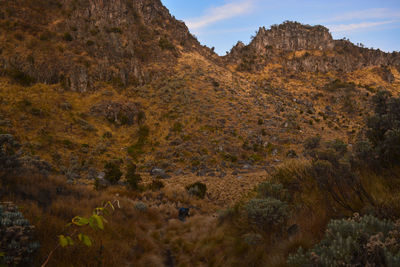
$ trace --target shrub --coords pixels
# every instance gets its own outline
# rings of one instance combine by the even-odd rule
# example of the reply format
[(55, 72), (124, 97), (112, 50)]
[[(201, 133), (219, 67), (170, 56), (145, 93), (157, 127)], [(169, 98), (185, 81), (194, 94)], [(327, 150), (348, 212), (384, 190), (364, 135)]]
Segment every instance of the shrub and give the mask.
[[(400, 98), (395, 98), (391, 97), (390, 93), (386, 91), (381, 91), (373, 96), (373, 102), (375, 106), (375, 114), (367, 119), (367, 125), (368, 129), (366, 135), (372, 146), (372, 150), (369, 158), (376, 161), (378, 167), (388, 167), (399, 164), (400, 160)], [(366, 156), (365, 154), (361, 156)]]
[(32, 266), (32, 255), (39, 247), (38, 243), (33, 241), (33, 231), (34, 227), (30, 225), (29, 221), (27, 221), (19, 211), (17, 207), (10, 203), (11, 204), (0, 204), (0, 266)]
[(67, 42), (73, 41), (73, 39), (72, 35), (68, 32), (64, 33), (63, 39), (66, 41), (69, 41)]
[(304, 145), (303, 145), (306, 150), (312, 150), (318, 148), (320, 145), (321, 138), (320, 136), (316, 136), (314, 137), (310, 137), (305, 140)]
[(218, 221), (220, 224), (226, 222), (226, 221), (230, 221), (237, 217), (239, 214), (239, 206), (237, 205), (232, 208), (230, 207), (226, 209), (218, 211)]
[(122, 29), (118, 27), (110, 27), (112, 28), (107, 28), (105, 29), (107, 33), (115, 33), (122, 34)]
[(128, 184), (131, 189), (136, 190), (139, 188), (139, 183), (142, 179), (140, 175), (136, 173), (136, 165), (134, 164), (129, 164), (127, 168), (126, 179)]
[(108, 162), (107, 164), (106, 162), (104, 169), (105, 167), (104, 173), (105, 171), (105, 176), (104, 178), (112, 184), (116, 184), (120, 179), (122, 175), (122, 173), (119, 166), (116, 163), (112, 162)]
[(400, 248), (398, 245), (400, 241), (400, 220), (396, 223), (386, 220), (380, 220), (372, 216), (368, 216), (360, 217), (356, 214), (352, 219), (332, 220), (328, 225), (324, 238), (313, 248), (306, 252), (302, 249), (298, 249), (297, 253), (293, 254), (288, 257), (288, 264), (291, 266), (400, 266)]
[(366, 191), (361, 182), (360, 178), (352, 171), (352, 167), (350, 163), (345, 161), (341, 158), (337, 158), (335, 154), (325, 151), (325, 153), (321, 153), (318, 155), (319, 159), (313, 162), (310, 171), (320, 190), (323, 192), (339, 205), (349, 211), (355, 212), (356, 210), (357, 204), (362, 204), (366, 201), (373, 205), (372, 198)]
[(134, 206), (135, 208), (136, 209), (140, 211), (145, 212), (147, 209), (148, 208), (146, 204), (140, 201), (138, 202), (136, 202)]
[(159, 45), (162, 50), (174, 50), (175, 48), (175, 46), (166, 38), (168, 37), (161, 37), (159, 41)]
[(20, 144), (16, 141), (12, 135), (6, 134), (0, 134), (0, 171), (8, 171), (17, 169), (21, 164), (20, 159), (20, 155), (18, 152), (19, 147), (20, 149)]
[(183, 124), (179, 122), (175, 122), (172, 128), (171, 127), (171, 131), (175, 133), (179, 133), (182, 132), (183, 128)]
[(127, 151), (128, 153), (133, 159), (138, 160), (138, 159), (144, 152), (144, 146), (148, 137), (150, 133), (150, 128), (146, 125), (141, 125), (139, 128), (138, 133), (137, 131), (138, 138), (137, 142), (129, 147)]
[(108, 138), (112, 138), (112, 133), (107, 131), (107, 132), (104, 133), (102, 137), (105, 138), (110, 139)]
[(298, 160), (292, 160), (288, 161), (282, 165), (273, 173), (272, 178), (274, 182), (282, 184), (284, 188), (288, 190), (292, 195), (298, 192), (303, 192), (303, 187), (312, 182), (312, 176), (310, 170), (310, 162), (305, 162)]
[(151, 189), (153, 191), (157, 191), (163, 188), (164, 187), (165, 187), (164, 183), (162, 181), (158, 180), (153, 180), (149, 187), (149, 189)]
[(335, 140), (329, 143), (328, 147), (334, 149), (334, 150), (342, 155), (344, 155), (347, 151), (347, 144), (343, 141), (339, 139), (335, 139)]
[(19, 84), (23, 86), (29, 86), (35, 83), (36, 81), (36, 79), (25, 73), (19, 70), (15, 69), (9, 69), (11, 70), (6, 70), (6, 74), (11, 77), (14, 82)]
[(265, 198), (274, 198), (283, 201), (288, 201), (290, 198), (290, 196), (287, 189), (284, 189), (282, 184), (276, 183), (270, 181), (267, 181), (260, 183), (257, 189), (257, 197), (262, 199)]
[(200, 198), (204, 198), (206, 194), (207, 188), (207, 187), (204, 183), (198, 182), (197, 182), (190, 185), (186, 186), (186, 189), (190, 195), (194, 195)]
[(287, 222), (289, 218), (289, 209), (287, 203), (281, 201), (277, 199), (271, 198), (267, 198), (263, 199), (253, 199), (249, 201), (245, 207), (248, 217), (249, 221), (255, 225), (262, 230), (272, 230), (270, 229), (279, 230), (283, 230), (286, 226)]
[(144, 142), (146, 140), (150, 133), (150, 128), (146, 125), (141, 125), (139, 128), (138, 132), (139, 142)]
[(338, 79), (337, 79), (333, 81), (328, 83), (324, 86), (324, 89), (330, 91), (336, 91), (340, 89), (354, 90), (356, 86), (354, 83), (350, 82), (351, 83), (344, 82)]

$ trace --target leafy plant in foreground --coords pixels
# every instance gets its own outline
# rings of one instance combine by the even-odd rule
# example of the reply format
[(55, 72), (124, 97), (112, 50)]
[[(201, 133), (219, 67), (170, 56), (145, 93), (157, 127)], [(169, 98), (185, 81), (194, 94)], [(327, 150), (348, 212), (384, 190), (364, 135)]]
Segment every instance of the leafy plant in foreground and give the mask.
[[(52, 254), (60, 247), (64, 248), (69, 246), (73, 246), (77, 243), (74, 243), (78, 241), (88, 247), (91, 247), (93, 243), (91, 238), (83, 232), (80, 232), (79, 229), (83, 227), (90, 227), (92, 230), (97, 231), (104, 230), (104, 225), (107, 221), (104, 216), (108, 215), (115, 210), (114, 204), (109, 201), (108, 202), (99, 207), (95, 208), (91, 216), (89, 217), (75, 216), (67, 226), (75, 228), (70, 235), (58, 235), (58, 244), (49, 254), (46, 260), (42, 265), (42, 267), (46, 266), (51, 258)], [(113, 202), (119, 207), (119, 203), (117, 200)]]

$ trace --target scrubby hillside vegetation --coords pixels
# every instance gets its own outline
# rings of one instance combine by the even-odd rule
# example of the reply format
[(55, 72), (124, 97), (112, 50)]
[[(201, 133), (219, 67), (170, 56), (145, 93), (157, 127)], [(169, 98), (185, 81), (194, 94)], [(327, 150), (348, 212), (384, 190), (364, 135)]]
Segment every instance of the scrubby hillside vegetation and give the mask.
[(232, 266), (247, 264), (253, 266), (400, 266), (400, 178), (398, 173), (400, 160), (400, 58), (398, 52), (388, 53), (355, 45), (346, 40), (334, 40), (325, 27), (289, 22), (260, 29), (249, 45), (238, 43), (225, 57), (219, 57), (192, 36), (183, 22), (177, 21), (158, 0), (72, 1), (0, 1), (0, 198), (0, 263), (11, 266)]

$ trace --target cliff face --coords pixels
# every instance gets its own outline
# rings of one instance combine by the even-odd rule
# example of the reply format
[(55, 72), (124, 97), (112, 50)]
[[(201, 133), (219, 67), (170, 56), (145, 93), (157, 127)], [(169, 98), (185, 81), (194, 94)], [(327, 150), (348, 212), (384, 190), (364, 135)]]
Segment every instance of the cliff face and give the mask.
[(48, 83), (56, 83), (61, 82), (70, 89), (78, 91), (87, 91), (94, 87), (95, 81), (113, 81), (121, 85), (144, 83), (159, 74), (159, 68), (173, 63), (179, 55), (182, 49), (204, 49), (190, 33), (184, 23), (174, 19), (159, 0), (140, 0), (136, 1), (122, 0), (86, 0), (40, 1), (23, 0), (11, 1), (1, 0), (0, 23), (0, 70), (5, 71), (16, 70), (29, 76), (38, 81)]
[[(295, 22), (286, 22), (280, 25), (274, 25), (268, 31), (263, 27), (259, 29), (257, 34), (247, 46), (240, 42), (232, 48), (231, 52), (225, 57), (228, 61), (237, 63), (239, 70), (259, 70), (269, 63), (281, 63), (284, 69), (291, 71), (319, 71), (323, 72), (334, 71), (342, 71), (346, 72), (370, 66), (391, 65), (400, 65), (400, 53), (385, 53), (379, 50), (369, 49), (357, 46), (346, 40), (333, 40), (333, 39), (328, 29), (320, 25), (316, 26), (305, 25)], [(301, 56), (297, 56), (292, 53), (298, 51), (308, 51)]]
[(334, 46), (334, 42), (330, 34), (328, 29), (322, 26), (316, 26), (314, 27), (297, 23), (284, 23), (284, 24), (272, 26), (270, 30), (266, 30), (264, 26), (260, 28), (257, 35), (253, 40), (250, 46), (258, 51), (262, 51), (272, 47), (272, 48), (279, 49), (286, 51), (305, 50), (323, 50), (332, 49)]

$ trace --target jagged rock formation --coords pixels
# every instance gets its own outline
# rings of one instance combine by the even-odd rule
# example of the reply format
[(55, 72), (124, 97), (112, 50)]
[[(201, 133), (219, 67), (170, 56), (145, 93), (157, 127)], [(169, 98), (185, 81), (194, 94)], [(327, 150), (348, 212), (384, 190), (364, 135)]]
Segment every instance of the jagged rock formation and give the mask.
[(109, 121), (118, 125), (132, 125), (135, 123), (139, 123), (145, 119), (145, 115), (143, 111), (140, 110), (140, 106), (136, 103), (128, 102), (121, 102), (103, 101), (91, 107), (91, 113), (96, 116), (100, 116), (105, 118)]
[[(390, 53), (386, 53), (379, 50), (370, 49), (357, 46), (346, 40), (333, 40), (333, 39), (327, 28), (319, 25), (315, 26), (305, 25), (295, 22), (286, 22), (280, 25), (274, 25), (268, 31), (263, 27), (259, 29), (257, 34), (247, 46), (240, 42), (232, 48), (231, 52), (224, 59), (238, 64), (238, 70), (250, 71), (261, 70), (267, 63), (281, 63), (284, 70), (295, 71), (318, 71), (322, 72), (335, 71), (341, 71), (346, 72), (370, 66), (385, 66), (392, 65), (396, 66), (400, 65), (400, 53), (396, 52)], [(298, 51), (308, 51), (300, 56), (292, 53)]]
[(137, 1), (121, 0), (84, 0), (43, 1), (20, 0), (14, 1), (0, 0), (0, 39), (0, 69), (3, 73), (16, 72), (25, 79), (35, 80), (47, 83), (56, 83), (61, 82), (67, 88), (78, 91), (86, 91), (94, 88), (96, 81), (111, 81), (116, 85), (142, 84), (160, 74), (159, 70), (154, 69), (157, 62), (157, 68), (162, 68), (163, 64), (172, 65), (182, 49), (194, 49), (211, 52), (201, 46), (198, 42), (189, 32), (184, 23), (174, 19), (159, 0), (141, 0)]
[(288, 23), (290, 22), (279, 25), (273, 25), (270, 30), (266, 30), (265, 27), (261, 27), (258, 32), (258, 33), (249, 45), (254, 49), (261, 52), (271, 48), (284, 50), (285, 51), (310, 50), (328, 50), (334, 48), (334, 41), (328, 29), (319, 25), (317, 26), (303, 25), (299, 23)]

